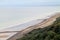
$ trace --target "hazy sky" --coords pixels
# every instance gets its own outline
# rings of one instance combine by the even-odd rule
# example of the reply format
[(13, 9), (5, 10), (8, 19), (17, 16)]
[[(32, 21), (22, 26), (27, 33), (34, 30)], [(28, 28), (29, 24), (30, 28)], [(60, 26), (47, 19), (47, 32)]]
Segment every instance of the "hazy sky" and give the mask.
[(0, 0), (0, 6), (34, 6), (38, 5), (36, 6), (45, 5), (54, 5), (52, 6), (56, 5), (54, 6), (59, 5), (60, 5), (60, 0)]

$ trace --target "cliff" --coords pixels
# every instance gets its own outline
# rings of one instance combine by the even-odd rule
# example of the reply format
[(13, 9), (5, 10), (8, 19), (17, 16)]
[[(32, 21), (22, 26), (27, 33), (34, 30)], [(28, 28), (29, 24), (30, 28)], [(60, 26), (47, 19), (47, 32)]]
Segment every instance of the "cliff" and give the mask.
[(47, 26), (43, 28), (41, 28), (35, 29), (28, 33), (23, 36), (22, 38), (16, 40), (60, 40), (60, 17), (59, 17), (55, 19), (57, 20), (51, 25)]

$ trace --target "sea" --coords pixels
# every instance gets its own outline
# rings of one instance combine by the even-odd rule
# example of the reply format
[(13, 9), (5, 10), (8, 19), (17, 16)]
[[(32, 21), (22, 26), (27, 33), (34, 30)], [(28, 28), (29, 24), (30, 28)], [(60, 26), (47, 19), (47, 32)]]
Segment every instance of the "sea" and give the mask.
[(15, 25), (21, 24), (34, 20), (47, 18), (49, 16), (55, 13), (60, 12), (60, 6), (40, 6), (38, 7), (0, 7), (0, 30), (10, 27), (17, 26)]

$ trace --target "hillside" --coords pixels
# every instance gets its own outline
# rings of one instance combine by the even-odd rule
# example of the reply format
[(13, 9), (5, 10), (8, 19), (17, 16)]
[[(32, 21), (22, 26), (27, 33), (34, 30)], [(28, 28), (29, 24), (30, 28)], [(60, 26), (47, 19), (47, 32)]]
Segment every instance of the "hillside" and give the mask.
[(58, 17), (55, 22), (51, 25), (48, 26), (44, 28), (35, 29), (30, 32), (23, 37), (19, 39), (16, 40), (60, 40), (60, 17)]

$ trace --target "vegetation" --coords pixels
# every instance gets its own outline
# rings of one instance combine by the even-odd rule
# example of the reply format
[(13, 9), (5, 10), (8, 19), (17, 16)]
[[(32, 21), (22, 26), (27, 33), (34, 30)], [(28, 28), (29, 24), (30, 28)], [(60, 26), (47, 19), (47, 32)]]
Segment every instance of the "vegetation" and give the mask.
[(41, 28), (33, 30), (27, 34), (23, 37), (19, 39), (16, 40), (60, 40), (60, 17), (58, 18), (57, 18), (55, 22), (51, 25), (47, 27), (43, 28)]

